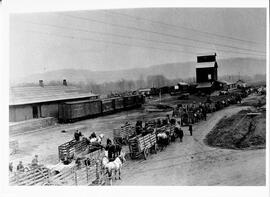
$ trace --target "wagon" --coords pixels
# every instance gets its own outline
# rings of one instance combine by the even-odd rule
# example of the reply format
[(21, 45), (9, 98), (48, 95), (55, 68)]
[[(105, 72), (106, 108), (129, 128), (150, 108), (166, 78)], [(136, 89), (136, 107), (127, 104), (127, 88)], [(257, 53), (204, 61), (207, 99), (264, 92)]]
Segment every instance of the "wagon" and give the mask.
[[(89, 149), (92, 147), (89, 145), (87, 145), (87, 140), (84, 138), (81, 139), (83, 140), (77, 141), (74, 139), (59, 146), (58, 149), (59, 160), (64, 160), (65, 156), (66, 157), (69, 159), (73, 159), (75, 155), (79, 155), (84, 152), (85, 152), (88, 147)], [(90, 152), (92, 151), (88, 151)]]
[(148, 159), (147, 158), (150, 152), (150, 150), (153, 150), (155, 154), (157, 150), (156, 137), (156, 133), (154, 132), (150, 133), (149, 133), (144, 136), (140, 135), (137, 136), (129, 139), (129, 145), (130, 155), (131, 159), (136, 159), (140, 157), (141, 156), (143, 156), (144, 159)]
[(172, 138), (174, 134), (174, 130), (175, 126), (173, 125), (164, 125), (164, 126), (157, 128), (156, 131), (157, 135), (159, 133), (165, 132), (163, 133), (168, 133), (169, 135), (169, 144), (172, 140)]
[(126, 123), (126, 124), (122, 126), (119, 128), (114, 129), (113, 132), (114, 142), (117, 144), (127, 144), (128, 142), (129, 137), (134, 135), (135, 133), (135, 127), (130, 124), (131, 123)]

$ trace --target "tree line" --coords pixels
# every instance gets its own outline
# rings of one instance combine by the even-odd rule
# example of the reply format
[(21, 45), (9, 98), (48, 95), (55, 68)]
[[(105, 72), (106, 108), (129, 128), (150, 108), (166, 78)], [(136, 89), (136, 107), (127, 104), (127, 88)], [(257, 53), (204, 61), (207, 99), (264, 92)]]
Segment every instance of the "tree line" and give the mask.
[[(195, 77), (184, 79), (179, 78), (173, 79), (169, 79), (162, 75), (150, 75), (145, 78), (141, 76), (137, 80), (133, 80), (123, 79), (113, 82), (97, 83), (90, 80), (77, 82), (73, 82), (68, 80), (67, 81), (68, 86), (75, 86), (81, 89), (83, 89), (97, 94), (104, 95), (121, 92), (130, 91), (134, 91), (139, 89), (150, 88), (154, 87), (157, 88), (165, 86), (172, 86), (176, 85), (179, 81), (190, 83), (195, 83), (196, 79)], [(261, 80), (266, 79), (266, 75), (255, 75), (254, 77), (246, 76), (240, 76), (241, 79), (247, 82), (255, 80)], [(219, 80), (225, 80), (229, 82), (235, 82), (239, 79), (239, 75), (226, 75), (219, 77)], [(45, 86), (48, 85), (63, 85), (62, 80), (53, 80), (55, 81), (44, 82)], [(37, 86), (37, 83), (22, 83), (18, 86)]]

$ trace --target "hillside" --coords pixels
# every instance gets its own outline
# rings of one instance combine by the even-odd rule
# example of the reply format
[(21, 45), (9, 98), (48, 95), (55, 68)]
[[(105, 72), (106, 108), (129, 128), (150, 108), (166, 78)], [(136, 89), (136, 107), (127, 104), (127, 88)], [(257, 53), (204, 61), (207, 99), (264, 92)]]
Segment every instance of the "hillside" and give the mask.
[[(43, 79), (45, 83), (48, 81), (58, 81), (66, 78), (70, 82), (78, 82), (82, 81), (85, 82), (90, 81), (98, 83), (109, 82), (118, 80), (123, 79), (135, 80), (141, 78), (145, 78), (150, 75), (156, 75), (160, 74), (164, 75), (168, 79), (180, 78), (184, 79), (196, 76), (195, 75), (195, 62), (185, 62), (183, 63), (170, 63), (159, 65), (154, 65), (149, 67), (143, 68), (138, 68), (123, 70), (99, 71), (84, 70), (72, 69), (67, 69), (51, 71), (39, 74), (35, 74), (25, 77), (21, 79), (14, 80), (11, 75), (11, 79), (12, 83), (27, 83), (34, 82), (36, 83), (39, 79)], [(262, 59), (248, 58), (234, 58), (232, 59), (224, 59), (218, 60), (218, 66), (219, 64), (218, 73), (219, 76), (228, 75), (238, 75), (239, 73), (242, 75), (254, 76), (256, 74), (266, 74), (266, 61)]]

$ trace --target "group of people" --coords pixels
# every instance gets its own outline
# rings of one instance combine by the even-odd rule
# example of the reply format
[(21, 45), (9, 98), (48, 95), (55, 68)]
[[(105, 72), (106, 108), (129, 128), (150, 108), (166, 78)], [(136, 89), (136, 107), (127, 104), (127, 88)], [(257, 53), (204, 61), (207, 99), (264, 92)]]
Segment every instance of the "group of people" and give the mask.
[[(222, 109), (222, 108), (230, 105), (231, 104), (241, 103), (242, 97), (240, 94), (232, 94), (227, 97), (222, 99), (213, 97), (213, 100), (211, 100), (209, 96), (204, 103), (198, 103), (194, 102), (189, 104), (179, 104), (173, 111), (173, 117), (178, 118), (180, 118), (181, 123), (182, 127), (184, 125), (188, 125), (193, 124), (200, 121), (201, 120), (206, 120), (207, 116), (207, 113), (209, 113)], [(212, 101), (214, 100), (216, 100), (217, 101)]]
[(95, 132), (92, 132), (90, 136), (88, 137), (90, 138), (85, 137), (80, 131), (76, 130), (74, 133), (74, 138), (76, 141), (85, 140), (87, 144), (88, 145), (92, 144), (93, 145), (99, 145), (101, 142), (104, 136), (103, 134), (100, 134), (98, 137)]
[[(29, 167), (31, 168), (35, 168), (39, 166), (38, 155), (35, 155)], [(24, 172), (29, 168), (24, 166), (22, 161), (19, 161), (19, 163), (16, 168), (17, 173), (18, 172)], [(13, 169), (13, 162), (10, 162), (9, 165), (9, 172), (11, 173), (16, 171)]]
[[(161, 118), (154, 120), (146, 121), (144, 125), (143, 126), (143, 122), (140, 120), (137, 121), (135, 125), (135, 135), (144, 135), (153, 132), (155, 128), (156, 129), (158, 133), (159, 129), (165, 126), (173, 126), (174, 131), (170, 134), (168, 133), (165, 135), (171, 135), (173, 139), (177, 138), (178, 137), (180, 138), (180, 142), (182, 142), (184, 135), (184, 133), (181, 127), (181, 120), (180, 118), (176, 118), (172, 116), (172, 119), (168, 113), (166, 116), (166, 118)], [(192, 130), (193, 132), (192, 126), (193, 125), (189, 124), (189, 130), (191, 137), (192, 135)]]
[(173, 110), (173, 115), (171, 115), (175, 118), (179, 118), (181, 120), (179, 120), (182, 126), (185, 125), (193, 124), (201, 120), (206, 120), (209, 106), (203, 103), (195, 104), (195, 102), (191, 103), (193, 104), (188, 104), (184, 105), (180, 104)]

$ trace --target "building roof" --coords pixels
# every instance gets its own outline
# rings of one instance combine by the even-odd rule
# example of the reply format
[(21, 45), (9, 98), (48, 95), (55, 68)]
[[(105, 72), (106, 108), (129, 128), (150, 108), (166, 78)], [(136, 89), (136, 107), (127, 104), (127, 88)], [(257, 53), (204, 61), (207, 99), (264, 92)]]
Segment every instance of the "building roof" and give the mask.
[(220, 80), (216, 82), (224, 84), (229, 85), (234, 84), (232, 83), (224, 80)]
[(242, 80), (240, 79), (235, 82), (237, 83), (246, 83)]
[(188, 83), (184, 82), (178, 82), (178, 85), (188, 85)]
[(137, 91), (142, 92), (151, 91), (151, 89), (150, 88), (146, 88), (144, 89), (140, 89)]
[(217, 62), (205, 62), (201, 63), (198, 63), (196, 64), (196, 68), (211, 68), (215, 67), (216, 63)]
[(205, 82), (203, 83), (199, 83), (197, 87), (195, 88), (211, 88), (213, 84), (210, 82)]
[(85, 98), (95, 96), (99, 96), (88, 91), (82, 90), (76, 87), (72, 86), (43, 86), (45, 87), (37, 86), (33, 86), (31, 87), (12, 87), (10, 88), (9, 97), (9, 105), (19, 105), (37, 103), (56, 101), (74, 99), (81, 98)]

